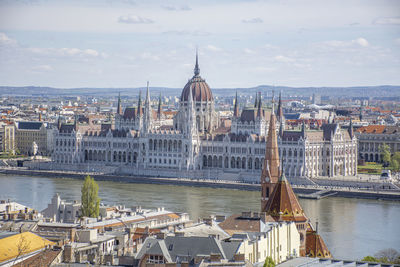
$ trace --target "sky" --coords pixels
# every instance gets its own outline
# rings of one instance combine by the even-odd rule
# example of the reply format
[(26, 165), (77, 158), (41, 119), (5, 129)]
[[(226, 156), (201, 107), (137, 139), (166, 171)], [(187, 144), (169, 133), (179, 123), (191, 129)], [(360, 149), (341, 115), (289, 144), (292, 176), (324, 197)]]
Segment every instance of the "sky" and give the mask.
[(151, 86), (183, 88), (187, 81), (193, 76), (196, 48), (198, 49), (201, 74), (211, 88), (232, 88), (268, 85), (302, 87), (307, 86), (345, 86), (400, 85), (400, 1), (396, 0), (265, 0), (172, 1), (162, 0), (0, 0), (0, 85), (17, 86), (47, 86), (63, 88), (84, 87), (144, 87), (149, 80)]

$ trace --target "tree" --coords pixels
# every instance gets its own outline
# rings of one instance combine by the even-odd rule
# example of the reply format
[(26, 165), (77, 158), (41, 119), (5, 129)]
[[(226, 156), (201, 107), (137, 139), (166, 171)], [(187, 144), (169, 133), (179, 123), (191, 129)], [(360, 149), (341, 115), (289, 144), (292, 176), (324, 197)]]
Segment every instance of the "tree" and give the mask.
[(391, 159), (391, 155), (389, 146), (388, 145), (384, 143), (384, 144), (380, 146), (380, 150), (382, 161), (386, 164), (388, 164), (389, 163)]
[(19, 240), (17, 244), (17, 255), (14, 260), (13, 265), (15, 265), (15, 264), (19, 258), (28, 253), (30, 248), (30, 244), (31, 242), (27, 240), (23, 234), (21, 232)]
[(396, 250), (392, 248), (387, 248), (389, 249), (385, 249), (381, 250), (375, 254), (375, 257), (379, 259), (380, 262), (385, 263), (398, 263), (400, 260), (400, 253)]
[(97, 218), (99, 215), (99, 208), (100, 200), (98, 197), (98, 189), (99, 189), (98, 185), (91, 176), (87, 175), (85, 179), (81, 190), (81, 200), (82, 204), (81, 211), (81, 216), (86, 217), (92, 217)]
[(399, 166), (399, 161), (398, 161), (393, 158), (392, 158), (389, 165), (389, 169), (394, 172), (398, 172), (399, 170), (400, 164)]
[(374, 258), (376, 257), (371, 256), (367, 256), (363, 258), (362, 261), (369, 262), (378, 262), (378, 259)]
[(265, 262), (263, 266), (264, 267), (275, 267), (275, 263), (273, 259), (271, 258), (273, 257), (267, 257), (265, 260)]

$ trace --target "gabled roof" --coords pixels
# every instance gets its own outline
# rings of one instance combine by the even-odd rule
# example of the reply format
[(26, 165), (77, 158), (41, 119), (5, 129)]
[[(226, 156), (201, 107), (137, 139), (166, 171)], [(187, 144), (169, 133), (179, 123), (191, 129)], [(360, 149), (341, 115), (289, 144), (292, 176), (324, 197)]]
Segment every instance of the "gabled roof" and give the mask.
[(321, 236), (314, 231), (307, 231), (306, 236), (306, 255), (313, 257), (322, 258), (331, 258), (332, 256)]
[(358, 133), (367, 134), (389, 134), (400, 133), (400, 127), (398, 126), (394, 126), (376, 125), (370, 125), (362, 127), (361, 127), (358, 129), (357, 130)]
[(277, 221), (292, 221), (297, 222), (306, 221), (307, 218), (303, 210), (296, 197), (290, 184), (282, 173), (280, 178), (267, 202), (265, 212), (269, 215), (273, 217)]

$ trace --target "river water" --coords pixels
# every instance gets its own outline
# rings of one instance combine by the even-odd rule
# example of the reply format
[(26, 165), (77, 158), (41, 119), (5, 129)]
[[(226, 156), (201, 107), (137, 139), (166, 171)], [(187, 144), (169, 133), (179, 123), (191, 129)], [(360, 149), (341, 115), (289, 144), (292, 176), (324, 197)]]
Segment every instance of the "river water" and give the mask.
[[(372, 255), (383, 248), (394, 248), (400, 251), (400, 202), (396, 202), (332, 197), (319, 200), (300, 199), (301, 205), (315, 226), (316, 219), (319, 223), (319, 232), (323, 237), (333, 256), (339, 259), (360, 259), (367, 255)], [(228, 215), (248, 210), (259, 211), (260, 192), (247, 191), (166, 185), (133, 184), (99, 181), (99, 194), (102, 203), (111, 205), (120, 204), (130, 207), (139, 205), (145, 208), (154, 208), (162, 206), (169, 210), (179, 212), (188, 212), (193, 220), (213, 214)], [(40, 211), (46, 208), (52, 197), (55, 193), (59, 193), (62, 199), (69, 200), (80, 200), (81, 180), (7, 175), (0, 175), (0, 199), (11, 199)]]

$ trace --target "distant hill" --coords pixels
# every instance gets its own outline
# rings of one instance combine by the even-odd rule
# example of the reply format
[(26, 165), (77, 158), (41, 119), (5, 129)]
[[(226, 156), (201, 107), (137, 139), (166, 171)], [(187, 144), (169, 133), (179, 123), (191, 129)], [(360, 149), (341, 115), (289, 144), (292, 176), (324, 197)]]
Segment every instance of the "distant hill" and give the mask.
[[(379, 86), (341, 87), (290, 87), (282, 86), (261, 85), (249, 88), (212, 88), (214, 96), (221, 96), (234, 95), (237, 90), (241, 94), (254, 94), (257, 92), (262, 92), (270, 96), (273, 89), (277, 95), (280, 90), (284, 96), (298, 96), (307, 97), (316, 94), (323, 96), (338, 97), (342, 96), (353, 97), (361, 97), (396, 98), (400, 97), (400, 86), (383, 85)], [(123, 95), (137, 95), (140, 90), (144, 91), (144, 87), (138, 88), (71, 88), (65, 89), (49, 87), (45, 87), (27, 86), (23, 87), (5, 86), (0, 86), (0, 95), (28, 96), (77, 96), (75, 95), (100, 96), (116, 95), (120, 92)], [(168, 96), (179, 96), (183, 88), (151, 87), (152, 94), (158, 92)]]

